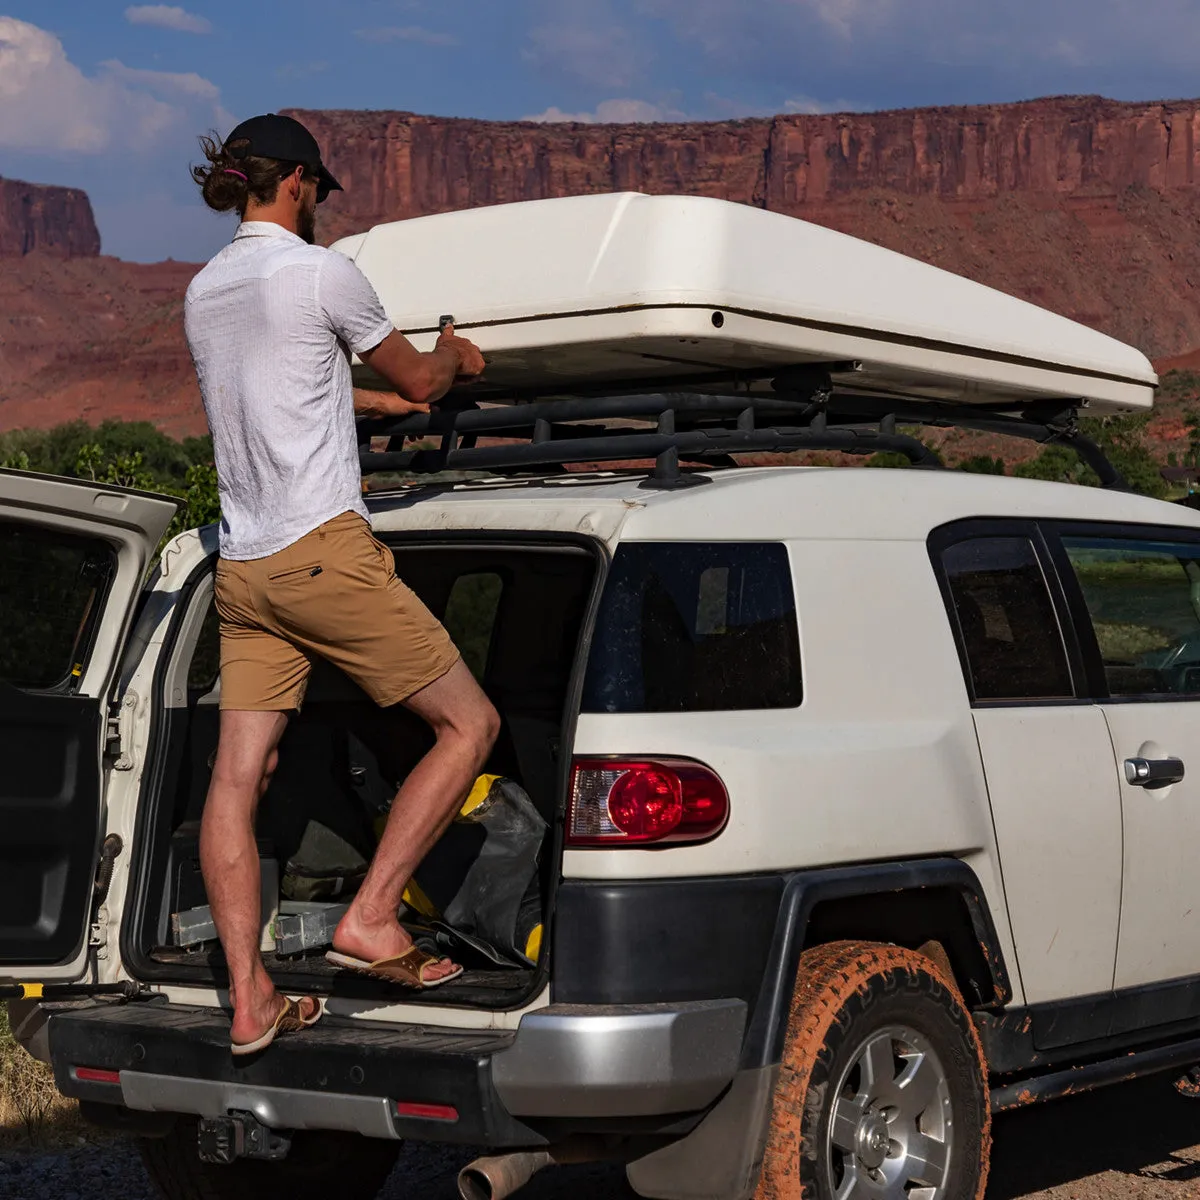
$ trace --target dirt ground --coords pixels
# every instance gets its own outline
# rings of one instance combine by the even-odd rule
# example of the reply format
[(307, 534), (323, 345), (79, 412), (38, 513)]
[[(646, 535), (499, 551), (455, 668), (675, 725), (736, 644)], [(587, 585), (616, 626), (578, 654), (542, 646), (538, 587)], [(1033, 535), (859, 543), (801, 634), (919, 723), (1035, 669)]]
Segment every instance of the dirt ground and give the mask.
[[(987, 1200), (1200, 1200), (1200, 1101), (1187, 1101), (1175, 1094), (1166, 1080), (1148, 1080), (1000, 1118), (996, 1121), (992, 1176)], [(122, 1138), (84, 1144), (68, 1137), (57, 1150), (0, 1151), (0, 1199), (14, 1200), (155, 1200), (133, 1144)], [(458, 1200), (455, 1175), (471, 1154), (462, 1148), (409, 1144), (379, 1200)], [(520, 1193), (520, 1200), (632, 1200), (620, 1167), (587, 1166), (547, 1170)]]
[(996, 1120), (992, 1178), (987, 1200), (1176, 1200), (1200, 1197), (1200, 1101), (1180, 1098), (1165, 1076), (1111, 1088), (1090, 1095), (1000, 1117)]
[[(1164, 1078), (1128, 1084), (1067, 1101), (1002, 1116), (995, 1121), (993, 1162), (989, 1200), (1200, 1200), (1200, 1101), (1182, 1099)], [(458, 1158), (427, 1146), (407, 1150), (384, 1195), (384, 1200), (418, 1196), (425, 1200), (458, 1200), (453, 1177)], [(626, 1200), (631, 1196), (620, 1169), (583, 1167), (545, 1172), (520, 1193), (521, 1200)]]

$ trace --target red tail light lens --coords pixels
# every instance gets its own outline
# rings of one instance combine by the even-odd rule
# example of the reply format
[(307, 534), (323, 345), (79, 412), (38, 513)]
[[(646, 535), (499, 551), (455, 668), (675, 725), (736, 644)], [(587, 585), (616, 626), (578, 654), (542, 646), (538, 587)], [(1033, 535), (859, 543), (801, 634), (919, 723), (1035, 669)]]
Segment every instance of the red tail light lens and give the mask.
[(75, 1079), (81, 1082), (112, 1084), (121, 1084), (119, 1071), (79, 1066), (72, 1068), (72, 1073)]
[(718, 775), (702, 763), (686, 759), (663, 758), (653, 760), (579, 759), (574, 762), (567, 843), (572, 847), (674, 844), (707, 840), (721, 831), (729, 817), (728, 793)]
[(449, 1105), (397, 1101), (395, 1105), (397, 1117), (419, 1119), (452, 1123), (459, 1121), (459, 1115), (457, 1109)]
[(648, 765), (638, 769), (627, 770), (614, 781), (607, 798), (607, 808), (610, 820), (615, 829), (630, 838), (641, 840), (657, 840), (674, 832), (682, 822), (684, 813), (681, 781), (674, 772)]

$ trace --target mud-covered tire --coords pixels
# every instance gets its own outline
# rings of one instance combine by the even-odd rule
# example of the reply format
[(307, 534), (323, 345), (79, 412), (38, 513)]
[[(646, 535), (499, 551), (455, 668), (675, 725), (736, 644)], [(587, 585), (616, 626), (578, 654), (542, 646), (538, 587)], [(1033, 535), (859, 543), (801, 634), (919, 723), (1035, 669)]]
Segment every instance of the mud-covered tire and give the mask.
[[(888, 945), (842, 942), (812, 948), (801, 956), (756, 1200), (835, 1200), (840, 1194), (858, 1200), (900, 1174), (939, 1200), (983, 1200), (990, 1154), (990, 1122), (985, 1061), (978, 1035), (955, 984), (936, 963), (919, 953)], [(887, 1054), (890, 1049), (894, 1072), (887, 1082)], [(892, 1182), (898, 1196), (906, 1194), (902, 1180)], [(846, 1185), (847, 1171), (862, 1183)]]
[(375, 1200), (397, 1162), (401, 1143), (336, 1132), (303, 1132), (295, 1134), (289, 1155), (279, 1162), (241, 1160), (229, 1165), (206, 1163), (198, 1157), (197, 1120), (182, 1117), (165, 1138), (138, 1138), (142, 1159), (150, 1179), (164, 1200), (256, 1200), (276, 1196), (297, 1200)]

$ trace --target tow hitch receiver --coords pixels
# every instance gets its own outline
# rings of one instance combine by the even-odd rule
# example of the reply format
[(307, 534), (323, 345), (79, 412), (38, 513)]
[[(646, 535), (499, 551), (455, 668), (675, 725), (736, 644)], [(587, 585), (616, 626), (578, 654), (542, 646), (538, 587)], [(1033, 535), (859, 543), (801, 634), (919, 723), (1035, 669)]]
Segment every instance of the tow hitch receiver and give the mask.
[(228, 1165), (240, 1158), (278, 1161), (286, 1158), (291, 1146), (291, 1134), (273, 1130), (265, 1126), (251, 1113), (235, 1112), (223, 1117), (201, 1119), (199, 1123), (198, 1134), (199, 1158), (205, 1162)]

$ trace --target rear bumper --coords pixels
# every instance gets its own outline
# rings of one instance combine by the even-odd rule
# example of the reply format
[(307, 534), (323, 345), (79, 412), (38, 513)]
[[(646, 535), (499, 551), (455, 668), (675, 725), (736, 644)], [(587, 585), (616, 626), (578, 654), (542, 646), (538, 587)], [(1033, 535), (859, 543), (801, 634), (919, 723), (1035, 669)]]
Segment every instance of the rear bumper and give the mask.
[(379, 1138), (414, 1138), (500, 1147), (538, 1145), (602, 1121), (606, 1128), (643, 1131), (657, 1119), (703, 1112), (728, 1087), (737, 1071), (746, 1022), (746, 1004), (734, 999), (670, 1005), (556, 1006), (526, 1015), (516, 1033), (463, 1033), (423, 1027), (372, 1024), (329, 1017), (307, 1032), (283, 1039), (250, 1064), (229, 1055), (227, 1016), (211, 1009), (185, 1009), (156, 1002), (105, 1006), (52, 1014), (48, 1033), (59, 1090), (82, 1099), (120, 1105), (137, 1112), (190, 1114), (206, 1118), (247, 1111), (273, 1129), (340, 1129)]
[(495, 1088), (509, 1112), (519, 1116), (600, 1118), (684, 1113), (705, 1108), (728, 1086), (737, 1071), (748, 1007), (739, 1000), (719, 1000), (675, 1005), (613, 1006), (601, 1010), (591, 1006), (556, 1006), (524, 1016), (512, 1046), (494, 1056), (492, 1076)]

